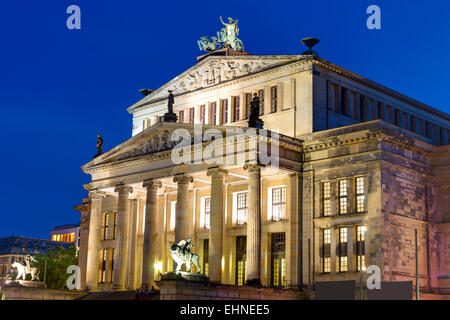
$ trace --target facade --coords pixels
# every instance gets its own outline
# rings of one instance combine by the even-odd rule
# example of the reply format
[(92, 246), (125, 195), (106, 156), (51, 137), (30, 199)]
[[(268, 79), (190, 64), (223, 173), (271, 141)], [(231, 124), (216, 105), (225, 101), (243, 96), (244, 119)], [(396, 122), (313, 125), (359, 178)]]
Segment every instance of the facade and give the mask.
[(14, 261), (18, 261), (22, 262), (26, 256), (28, 254), (33, 256), (41, 254), (46, 254), (49, 250), (61, 247), (68, 249), (71, 244), (69, 243), (53, 241), (45, 239), (41, 239), (16, 236), (9, 237), (0, 239), (0, 278), (3, 279), (11, 272), (11, 265)]
[(79, 225), (77, 224), (68, 224), (70, 225), (57, 226), (52, 230), (50, 232), (50, 238), (52, 241), (73, 243), (78, 250), (79, 246)]
[[(450, 116), (317, 57), (310, 55), (250, 55), (225, 49), (198, 58), (194, 66), (128, 108), (133, 117), (132, 138), (83, 165), (82, 170), (91, 176), (91, 182), (83, 187), (90, 193), (77, 208), (82, 214), (80, 229), (80, 265), (82, 272), (82, 286), (90, 290), (130, 290), (155, 283), (160, 273), (174, 270), (169, 246), (188, 237), (192, 239), (203, 270), (213, 282), (236, 285), (259, 281), (265, 286), (304, 289), (318, 281), (359, 279), (361, 270), (372, 264), (380, 267), (383, 281), (415, 280), (414, 231), (418, 230), (419, 277), (421, 291), (440, 293), (450, 289), (450, 245)], [(179, 129), (193, 137), (182, 153), (188, 160), (203, 152), (203, 159), (193, 163), (174, 163), (172, 151), (178, 146), (173, 134)], [(269, 135), (258, 129), (254, 135), (246, 135), (250, 104), (253, 93), (261, 100), (260, 116)], [(267, 143), (272, 162), (264, 165), (250, 162), (253, 143)], [(167, 92), (171, 89), (175, 97), (174, 110), (179, 118), (177, 123), (162, 122), (161, 118), (167, 111)], [(227, 138), (214, 140), (216, 147), (233, 159), (220, 164), (218, 152), (205, 154), (212, 147), (211, 131)]]

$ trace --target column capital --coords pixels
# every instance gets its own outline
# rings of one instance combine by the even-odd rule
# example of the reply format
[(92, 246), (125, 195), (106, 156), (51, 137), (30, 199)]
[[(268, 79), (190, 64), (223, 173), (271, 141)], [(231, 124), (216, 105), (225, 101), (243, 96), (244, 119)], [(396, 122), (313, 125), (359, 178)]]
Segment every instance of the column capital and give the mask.
[(114, 192), (123, 193), (131, 193), (133, 192), (133, 188), (130, 186), (128, 186), (124, 184), (120, 184), (115, 187)]
[(98, 190), (91, 190), (93, 191), (89, 191), (89, 198), (92, 199), (98, 199), (102, 198), (106, 196), (106, 193), (102, 191)]
[(223, 177), (228, 175), (228, 171), (218, 167), (212, 167), (207, 169), (207, 176), (218, 177)]
[(152, 179), (149, 179), (144, 181), (142, 186), (145, 188), (153, 188), (155, 189), (160, 188), (162, 187), (162, 183), (160, 181)]
[(246, 163), (243, 168), (244, 170), (248, 170), (250, 172), (254, 172), (259, 170), (264, 167), (265, 167), (264, 165), (256, 163)]
[(175, 175), (173, 179), (173, 182), (176, 182), (180, 184), (185, 184), (192, 183), (194, 181), (193, 177), (188, 175), (182, 174), (177, 174), (179, 175)]

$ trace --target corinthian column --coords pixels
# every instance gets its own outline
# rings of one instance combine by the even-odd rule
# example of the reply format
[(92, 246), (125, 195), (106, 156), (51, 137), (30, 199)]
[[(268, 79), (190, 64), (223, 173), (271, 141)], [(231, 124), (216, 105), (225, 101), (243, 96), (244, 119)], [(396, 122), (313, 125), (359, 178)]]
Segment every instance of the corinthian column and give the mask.
[(125, 286), (127, 255), (127, 229), (128, 201), (128, 194), (134, 191), (130, 186), (123, 185), (117, 185), (114, 191), (119, 193), (118, 194), (117, 223), (116, 244), (114, 264), (114, 273), (113, 290), (125, 290)]
[(87, 250), (86, 283), (86, 289), (90, 291), (96, 291), (98, 284), (99, 264), (100, 246), (101, 224), (102, 202), (103, 194), (96, 192), (90, 192), (89, 195), (90, 206), (89, 225), (89, 234)]
[(211, 190), (210, 213), (209, 247), (209, 258), (208, 262), (209, 266), (209, 276), (211, 282), (221, 282), (222, 268), (221, 266), (222, 256), (223, 220), (224, 204), (224, 181), (227, 174), (225, 170), (218, 168), (212, 168), (207, 170), (207, 175), (211, 177)]
[(182, 174), (174, 176), (173, 181), (178, 183), (177, 194), (176, 212), (175, 225), (175, 244), (182, 240), (186, 239), (187, 235), (188, 225), (188, 188), (188, 184), (193, 182), (193, 178), (190, 176)]
[(253, 285), (257, 285), (261, 284), (260, 277), (260, 261), (261, 239), (261, 166), (257, 164), (245, 164), (244, 169), (249, 171), (249, 179), (248, 183), (249, 187), (248, 194), (248, 207), (247, 230), (246, 270), (246, 274), (247, 284)]
[(143, 257), (142, 286), (145, 287), (150, 287), (154, 279), (155, 250), (156, 238), (157, 235), (156, 230), (157, 204), (157, 189), (161, 187), (162, 185), (160, 181), (150, 180), (145, 180), (142, 187), (147, 188), (147, 193), (145, 215), (145, 229), (144, 234)]

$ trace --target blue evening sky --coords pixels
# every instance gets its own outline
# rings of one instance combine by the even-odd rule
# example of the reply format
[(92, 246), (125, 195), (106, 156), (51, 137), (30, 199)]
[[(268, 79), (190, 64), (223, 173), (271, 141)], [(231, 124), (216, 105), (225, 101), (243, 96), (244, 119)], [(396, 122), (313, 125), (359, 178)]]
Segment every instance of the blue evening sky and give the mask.
[[(323, 58), (450, 114), (450, 58), (450, 1), (383, 1), (379, 0), (267, 1), (230, 0), (224, 1), (107, 1), (93, 0), (25, 1), (3, 1), (0, 7), (0, 74), (1, 168), (0, 197), (1, 201), (0, 238), (12, 234), (48, 238), (50, 230), (56, 225), (79, 222), (79, 215), (73, 208), (87, 193), (82, 186), (90, 181), (79, 167), (89, 161), (96, 152), (96, 133), (102, 133), (106, 151), (131, 137), (131, 116), (125, 109), (142, 97), (138, 90), (142, 88), (156, 89), (194, 64), (200, 53), (196, 41), (202, 35), (213, 36), (221, 27), (218, 16), (239, 18), (240, 36), (247, 52), (255, 54), (299, 54), (306, 49), (300, 43), (301, 38), (311, 36), (319, 38), (322, 42), (315, 48)], [(380, 5), (382, 14), (382, 30), (366, 29), (366, 8), (372, 4)], [(66, 25), (66, 9), (71, 3), (81, 7), (81, 30), (67, 30)]]

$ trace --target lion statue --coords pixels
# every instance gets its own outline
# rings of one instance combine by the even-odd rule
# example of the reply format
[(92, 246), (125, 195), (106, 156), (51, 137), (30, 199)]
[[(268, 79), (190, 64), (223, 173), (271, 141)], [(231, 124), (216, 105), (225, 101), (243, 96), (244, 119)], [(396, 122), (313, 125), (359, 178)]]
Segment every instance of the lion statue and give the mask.
[(186, 263), (186, 268), (187, 272), (191, 272), (191, 264), (193, 263), (197, 269), (199, 274), (201, 272), (201, 268), (199, 262), (199, 255), (191, 253), (190, 249), (193, 248), (192, 241), (189, 237), (188, 239), (179, 241), (177, 244), (173, 244), (170, 248), (170, 253), (173, 259), (177, 263), (176, 272), (180, 272), (182, 265)]

